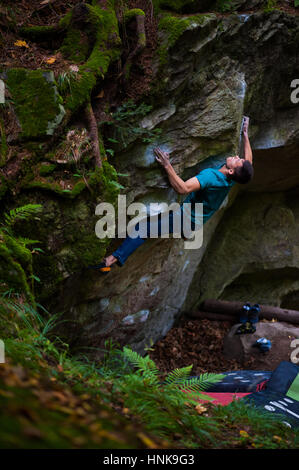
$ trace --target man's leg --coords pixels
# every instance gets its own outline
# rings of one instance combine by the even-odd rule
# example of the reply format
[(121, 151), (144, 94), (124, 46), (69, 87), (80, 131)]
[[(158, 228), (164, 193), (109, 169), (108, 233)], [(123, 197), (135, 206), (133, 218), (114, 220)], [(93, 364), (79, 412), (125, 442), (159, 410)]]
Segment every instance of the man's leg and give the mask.
[[(157, 235), (161, 237), (161, 218), (160, 216), (156, 219), (147, 218), (147, 238), (141, 238), (139, 235), (135, 238), (127, 236), (123, 243), (109, 256), (105, 258), (106, 266), (112, 266), (110, 265), (116, 263), (120, 266), (123, 266), (128, 257), (140, 246), (149, 238), (151, 233), (153, 233), (153, 225), (157, 223)], [(169, 233), (173, 233), (173, 212), (169, 212)], [(139, 222), (134, 229), (139, 230)]]

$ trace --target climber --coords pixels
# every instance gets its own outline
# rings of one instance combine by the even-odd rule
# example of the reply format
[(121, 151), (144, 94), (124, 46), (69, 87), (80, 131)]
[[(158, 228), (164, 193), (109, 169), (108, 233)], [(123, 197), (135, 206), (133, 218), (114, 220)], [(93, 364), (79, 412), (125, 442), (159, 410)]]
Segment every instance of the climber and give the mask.
[[(196, 212), (194, 211), (195, 203), (202, 203), (203, 211), (202, 218), (203, 224), (218, 210), (231, 188), (236, 182), (240, 184), (247, 184), (253, 177), (252, 152), (248, 135), (249, 117), (243, 117), (241, 132), (243, 134), (244, 152), (244, 158), (240, 158), (239, 155), (227, 157), (225, 162), (216, 168), (209, 168), (202, 171), (197, 175), (185, 181), (179, 177), (170, 162), (168, 153), (158, 148), (154, 149), (156, 159), (166, 171), (170, 184), (178, 194), (189, 194), (181, 205), (181, 211), (186, 213), (186, 208), (189, 217), (191, 218), (191, 228), (193, 231), (196, 226)], [(126, 260), (139, 246), (145, 242), (147, 238), (142, 238), (139, 236), (133, 238), (128, 235), (121, 245), (109, 256), (105, 258), (101, 263), (90, 267), (94, 269), (99, 269), (102, 274), (109, 274), (112, 264), (117, 263), (120, 267), (124, 264)], [(169, 233), (173, 233), (173, 212), (169, 212)], [(149, 236), (151, 224), (151, 219), (147, 218), (147, 236)], [(158, 225), (158, 235), (161, 236), (161, 222), (159, 218)]]

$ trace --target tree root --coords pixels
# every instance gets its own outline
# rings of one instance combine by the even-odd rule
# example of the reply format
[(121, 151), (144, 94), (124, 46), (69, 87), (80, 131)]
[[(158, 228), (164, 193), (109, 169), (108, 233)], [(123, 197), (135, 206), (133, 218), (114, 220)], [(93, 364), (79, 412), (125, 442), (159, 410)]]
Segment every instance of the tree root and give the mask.
[(146, 46), (145, 18), (145, 14), (142, 10), (137, 9), (133, 10), (129, 10), (125, 15), (125, 21), (128, 22), (133, 17), (135, 17), (136, 21), (137, 41), (135, 49), (130, 53), (127, 59), (123, 69), (124, 80), (128, 82), (131, 67), (132, 63), (136, 56), (140, 54), (144, 50)]
[(86, 105), (85, 110), (85, 115), (88, 125), (89, 134), (91, 139), (91, 142), (92, 152), (95, 159), (95, 163), (98, 168), (102, 168), (102, 160), (100, 151), (99, 140), (99, 136), (97, 123), (92, 107), (90, 100)]

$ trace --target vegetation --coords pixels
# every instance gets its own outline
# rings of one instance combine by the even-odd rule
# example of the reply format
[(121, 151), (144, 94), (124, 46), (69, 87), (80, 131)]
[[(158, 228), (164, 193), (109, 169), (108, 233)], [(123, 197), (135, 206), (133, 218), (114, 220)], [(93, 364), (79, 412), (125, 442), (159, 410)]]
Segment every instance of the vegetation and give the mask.
[(59, 315), (50, 315), (39, 303), (35, 308), (25, 302), (22, 297), (11, 290), (3, 294), (0, 299), (0, 335), (5, 345), (6, 362), (0, 366), (0, 399), (1, 419), (0, 448), (191, 448), (295, 448), (298, 444), (299, 435), (272, 416), (239, 401), (225, 407), (215, 406), (211, 403), (200, 404), (198, 400), (209, 383), (219, 380), (219, 375), (205, 374), (198, 378), (189, 378), (192, 366), (175, 370), (163, 377), (152, 360), (148, 356), (142, 357), (127, 347), (122, 350), (108, 341), (100, 361), (91, 362), (86, 354), (72, 351), (55, 333), (60, 320)]
[[(49, 313), (41, 304), (56, 297), (63, 282), (105, 255), (110, 240), (98, 240), (94, 233), (94, 207), (102, 200), (116, 205), (118, 193), (125, 188), (119, 183), (118, 176), (129, 176), (117, 172), (114, 166), (115, 151), (128, 148), (136, 140), (150, 145), (159, 137), (161, 129), (142, 126), (142, 121), (152, 110), (145, 93), (139, 93), (138, 88), (143, 83), (146, 66), (137, 60), (149, 42), (145, 26), (150, 14), (139, 8), (130, 8), (126, 0), (90, 0), (86, 2), (60, 2), (62, 14), (50, 15), (58, 2), (39, 2), (39, 10), (48, 11), (52, 24), (22, 24), (17, 2), (8, 1), (0, 7), (0, 45), (12, 52), (0, 71), (6, 87), (6, 103), (1, 105), (0, 128), (0, 191), (1, 205), (0, 244), (0, 337), (5, 346), (5, 363), (0, 365), (0, 448), (291, 448), (298, 448), (298, 433), (288, 428), (276, 418), (239, 401), (224, 408), (200, 401), (207, 385), (219, 379), (219, 374), (190, 378), (192, 365), (177, 369), (164, 376), (149, 356), (142, 357), (130, 349), (107, 342), (104, 350), (74, 351), (59, 335), (60, 315)], [(160, 60), (160, 71), (167, 62), (169, 51), (188, 28), (198, 25), (205, 27), (217, 15), (198, 13), (198, 0), (152, 0), (151, 5), (162, 39), (156, 52)], [(233, 0), (218, 0), (207, 10), (225, 13), (236, 10)], [(274, 9), (276, 2), (268, 0), (265, 8)], [(81, 275), (80, 289), (88, 279)], [(91, 351), (102, 359), (91, 360)], [(72, 129), (77, 118), (79, 127)], [(34, 11), (23, 15), (28, 19)]]
[(32, 254), (40, 249), (35, 247), (32, 252), (28, 247), (39, 243), (39, 241), (30, 239), (14, 235), (14, 226), (19, 222), (28, 220), (32, 218), (41, 211), (41, 205), (33, 204), (29, 204), (24, 206), (10, 210), (9, 212), (4, 214), (4, 220), (0, 226), (0, 257), (1, 261), (0, 268), (0, 291), (4, 292), (3, 289), (16, 288), (25, 295), (28, 301), (34, 304), (34, 279), (38, 279), (33, 275), (32, 258)]

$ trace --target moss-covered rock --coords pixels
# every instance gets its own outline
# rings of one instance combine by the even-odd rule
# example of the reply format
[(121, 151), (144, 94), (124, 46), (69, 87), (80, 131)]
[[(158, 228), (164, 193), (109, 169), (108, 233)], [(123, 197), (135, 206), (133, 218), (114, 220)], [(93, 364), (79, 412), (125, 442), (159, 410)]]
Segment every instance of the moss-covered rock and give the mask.
[(109, 67), (110, 63), (116, 60), (120, 54), (120, 48), (121, 42), (119, 37), (118, 22), (114, 7), (114, 3), (110, 0), (107, 4), (107, 8), (103, 9), (93, 0), (92, 5), (86, 4), (81, 4), (66, 16), (63, 21), (63, 25), (67, 31), (65, 39), (61, 48), (61, 52), (67, 57), (81, 64), (79, 68), (78, 76), (72, 80), (71, 87), (71, 92), (66, 98), (66, 106), (73, 112), (88, 99), (98, 79), (103, 79)]
[(48, 135), (52, 135), (57, 127), (61, 122), (65, 114), (65, 111), (62, 105), (62, 99), (58, 94), (53, 72), (39, 69), (37, 70), (29, 70), (21, 68), (7, 69), (5, 81), (13, 99), (15, 111), (21, 126), (21, 137), (30, 138), (42, 137)]

